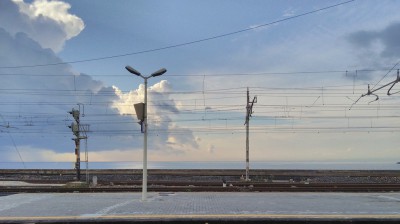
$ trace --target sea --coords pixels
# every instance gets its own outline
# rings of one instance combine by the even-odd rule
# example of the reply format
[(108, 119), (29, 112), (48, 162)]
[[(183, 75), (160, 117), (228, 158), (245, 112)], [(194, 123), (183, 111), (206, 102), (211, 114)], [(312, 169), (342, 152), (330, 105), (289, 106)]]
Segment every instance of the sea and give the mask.
[[(250, 169), (302, 170), (400, 170), (400, 165), (396, 162), (314, 162), (284, 162), (252, 161), (250, 164)], [(245, 169), (245, 162), (241, 161), (192, 161), (172, 162), (148, 161), (148, 169)], [(74, 163), (72, 162), (0, 162), (0, 169), (74, 169)], [(143, 165), (141, 161), (115, 161), (113, 162), (90, 162), (87, 164), (89, 169), (142, 169)], [(81, 162), (81, 169), (86, 169), (86, 162)]]

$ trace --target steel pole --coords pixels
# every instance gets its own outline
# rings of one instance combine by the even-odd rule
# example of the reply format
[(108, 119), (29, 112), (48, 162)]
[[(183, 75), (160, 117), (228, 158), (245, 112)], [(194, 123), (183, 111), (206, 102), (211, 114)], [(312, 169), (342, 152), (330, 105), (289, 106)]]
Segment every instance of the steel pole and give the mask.
[(245, 180), (247, 181), (251, 180), (249, 178), (249, 119), (251, 111), (249, 99), (249, 90), (247, 87), (247, 103), (246, 110), (247, 108), (246, 117), (246, 175)]
[(148, 133), (147, 114), (147, 78), (144, 78), (145, 91), (144, 94), (144, 137), (144, 141), (143, 146), (144, 144), (143, 157), (143, 171), (142, 190), (142, 201), (146, 201), (147, 199), (147, 137)]
[(158, 70), (147, 77), (142, 76), (140, 72), (129, 66), (125, 66), (126, 69), (131, 73), (144, 79), (144, 106), (143, 117), (142, 126), (144, 122), (144, 133), (143, 154), (143, 168), (142, 189), (142, 201), (146, 201), (147, 199), (147, 180), (148, 176), (147, 171), (147, 140), (148, 134), (147, 113), (147, 79), (154, 77), (159, 76), (165, 73), (167, 70), (164, 68)]
[(80, 139), (81, 141), (80, 132), (80, 119), (79, 121), (80, 110), (78, 114), (78, 119), (76, 121), (78, 127), (77, 136), (76, 134), (77, 138), (77, 144), (76, 148), (77, 150), (76, 155), (77, 153), (76, 157), (77, 163), (76, 161), (77, 176), (77, 180), (80, 181), (81, 179), (80, 170), (81, 172), (80, 167)]

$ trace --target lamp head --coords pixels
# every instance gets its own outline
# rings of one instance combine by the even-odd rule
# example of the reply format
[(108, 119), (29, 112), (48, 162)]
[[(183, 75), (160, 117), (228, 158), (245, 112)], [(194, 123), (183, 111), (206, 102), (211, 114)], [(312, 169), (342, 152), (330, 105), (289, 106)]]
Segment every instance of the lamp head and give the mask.
[(161, 69), (151, 74), (151, 77), (154, 77), (159, 76), (165, 73), (166, 72), (168, 71), (164, 68)]
[(130, 66), (125, 66), (125, 67), (129, 72), (138, 76), (141, 76), (141, 73), (136, 70)]

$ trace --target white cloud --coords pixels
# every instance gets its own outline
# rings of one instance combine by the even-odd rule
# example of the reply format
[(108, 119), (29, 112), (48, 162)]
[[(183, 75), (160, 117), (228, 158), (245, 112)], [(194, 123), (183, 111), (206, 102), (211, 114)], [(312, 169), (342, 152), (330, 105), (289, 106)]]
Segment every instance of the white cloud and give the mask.
[[(169, 93), (172, 89), (168, 81), (163, 80), (149, 87), (148, 88), (148, 108), (147, 106), (148, 113), (149, 133), (153, 133), (157, 137), (153, 144), (156, 144), (159, 149), (165, 148), (165, 144), (169, 150), (176, 151), (184, 152), (189, 150), (198, 148), (198, 144), (191, 130), (177, 125), (173, 121), (172, 117), (176, 116), (179, 112), (177, 104), (171, 97)], [(137, 120), (135, 111), (133, 105), (136, 103), (143, 102), (144, 96), (144, 86), (142, 83), (139, 88), (124, 94), (118, 87), (113, 87), (119, 99), (114, 101), (112, 106), (118, 110), (120, 114), (133, 114), (133, 118)]]
[(69, 13), (68, 11), (71, 7), (69, 4), (61, 1), (41, 0), (36, 0), (30, 3), (26, 3), (21, 0), (15, 0), (11, 1), (7, 0), (3, 0), (0, 4), (0, 26), (13, 35), (22, 32), (40, 44), (44, 48), (49, 48), (56, 52), (61, 51), (66, 41), (78, 35), (84, 28), (84, 22), (78, 17)]

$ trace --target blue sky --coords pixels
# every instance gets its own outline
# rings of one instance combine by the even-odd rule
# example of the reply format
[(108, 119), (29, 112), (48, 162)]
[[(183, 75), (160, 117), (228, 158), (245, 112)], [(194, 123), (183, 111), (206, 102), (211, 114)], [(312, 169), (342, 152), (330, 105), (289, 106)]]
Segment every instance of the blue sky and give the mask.
[[(397, 12), (400, 3), (396, 1), (256, 1), (114, 1), (98, 0), (36, 1), (5, 0), (0, 3), (0, 73), (5, 80), (0, 85), (1, 121), (0, 131), (0, 155), (3, 162), (13, 161), (52, 162), (74, 160), (74, 146), (70, 130), (66, 127), (73, 121), (67, 112), (79, 104), (85, 105), (85, 115), (81, 121), (91, 126), (88, 143), (91, 161), (137, 161), (141, 160), (142, 138), (132, 105), (143, 100), (143, 80), (128, 73), (124, 67), (130, 65), (144, 74), (149, 74), (163, 67), (169, 71), (162, 76), (149, 79), (149, 160), (156, 161), (244, 161), (245, 149), (245, 130), (244, 124), (247, 86), (252, 97), (258, 95), (251, 121), (251, 160), (266, 161), (397, 161), (400, 156), (398, 145), (398, 95), (386, 96), (387, 87), (377, 92), (380, 101), (370, 103), (372, 96), (363, 97), (354, 105), (359, 96), (366, 93), (368, 84), (375, 89), (395, 79), (399, 58), (400, 16)], [(138, 54), (133, 53), (168, 47), (205, 39), (248, 29), (247, 31), (182, 46)], [(341, 3), (345, 4), (302, 16), (296, 16)], [(254, 29), (248, 28), (274, 23)]]

